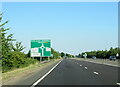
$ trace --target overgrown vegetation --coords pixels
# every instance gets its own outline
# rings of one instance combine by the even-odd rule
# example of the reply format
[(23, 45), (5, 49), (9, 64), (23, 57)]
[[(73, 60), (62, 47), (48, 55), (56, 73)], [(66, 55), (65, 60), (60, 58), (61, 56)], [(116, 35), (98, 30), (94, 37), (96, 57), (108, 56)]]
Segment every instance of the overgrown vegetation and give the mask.
[(17, 41), (15, 39), (13, 39), (13, 34), (11, 34), (7, 35), (7, 30), (8, 32), (9, 28), (5, 28), (5, 25), (9, 22), (7, 21), (3, 23), (2, 22), (2, 13), (0, 13), (0, 25), (1, 23), (0, 28), (0, 38), (1, 36), (0, 41), (0, 45), (1, 43), (0, 48), (0, 54), (3, 54), (1, 55), (2, 61), (2, 71), (3, 73), (14, 69), (19, 68), (25, 67), (29, 65), (37, 62), (37, 60), (29, 58), (27, 58), (23, 52), (20, 51), (23, 51), (25, 47), (22, 46), (22, 42), (18, 42), (18, 40), (15, 44), (14, 46), (13, 41)]

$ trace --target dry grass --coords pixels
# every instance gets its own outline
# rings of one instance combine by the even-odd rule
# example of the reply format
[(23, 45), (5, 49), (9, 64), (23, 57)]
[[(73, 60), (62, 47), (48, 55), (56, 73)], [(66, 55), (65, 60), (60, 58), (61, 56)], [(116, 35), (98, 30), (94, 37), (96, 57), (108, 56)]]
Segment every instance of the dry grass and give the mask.
[(42, 68), (42, 66), (45, 66), (50, 64), (54, 62), (60, 60), (58, 59), (54, 60), (53, 60), (49, 62), (41, 64), (38, 62), (36, 64), (32, 64), (27, 67), (16, 69), (9, 72), (4, 73), (2, 74), (2, 78), (3, 82), (7, 80), (9, 80), (15, 77), (20, 76), (24, 73), (29, 74), (40, 68)]

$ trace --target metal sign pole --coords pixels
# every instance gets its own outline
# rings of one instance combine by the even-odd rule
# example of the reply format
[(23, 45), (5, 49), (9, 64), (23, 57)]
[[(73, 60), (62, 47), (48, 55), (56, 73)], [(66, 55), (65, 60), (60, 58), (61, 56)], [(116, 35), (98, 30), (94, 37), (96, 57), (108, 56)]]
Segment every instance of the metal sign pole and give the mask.
[(40, 61), (42, 61), (42, 57), (40, 57)]
[(48, 55), (48, 57), (48, 62), (50, 59)]

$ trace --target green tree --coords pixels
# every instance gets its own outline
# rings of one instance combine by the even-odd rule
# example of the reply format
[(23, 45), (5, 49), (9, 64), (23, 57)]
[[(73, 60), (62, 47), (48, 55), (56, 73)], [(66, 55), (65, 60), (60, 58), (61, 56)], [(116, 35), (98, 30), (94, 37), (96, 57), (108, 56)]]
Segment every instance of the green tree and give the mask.
[(52, 48), (51, 49), (51, 53), (53, 54), (53, 58), (58, 58), (60, 55), (60, 53), (56, 51)]
[(61, 52), (61, 57), (65, 56), (65, 53), (63, 52)]
[(6, 31), (10, 29), (11, 28), (4, 28), (4, 26), (9, 22), (7, 21), (6, 21), (2, 23), (2, 13), (0, 13), (0, 45), (1, 43), (0, 47), (0, 51), (2, 54), (1, 58), (7, 58), (8, 54), (11, 50), (11, 45), (12, 41), (16, 40), (14, 38), (13, 40), (13, 36), (12, 38), (13, 34), (5, 35), (8, 33)]
[(67, 53), (66, 54), (67, 57), (71, 57), (73, 56)]
[[(111, 56), (116, 56), (117, 52), (119, 55), (120, 53), (120, 48), (112, 48), (112, 47), (108, 50), (100, 50), (94, 51), (86, 52), (87, 53), (87, 57), (90, 58), (93, 56), (96, 56), (98, 58), (104, 58), (105, 59), (110, 57)], [(83, 55), (85, 52), (84, 52), (79, 55)], [(117, 57), (118, 59), (120, 55)]]
[(11, 43), (12, 49), (12, 50), (22, 52), (20, 51), (24, 51), (22, 50), (26, 48), (22, 46), (22, 42), (18, 42), (18, 40), (15, 44), (15, 46), (12, 44)]
[(26, 55), (26, 57), (30, 57), (30, 49)]
[(0, 54), (2, 53), (1, 57), (2, 59), (2, 71), (3, 73), (17, 68), (29, 66), (28, 65), (36, 62), (38, 61), (30, 58), (25, 58), (25, 54), (23, 52), (19, 52), (22, 51), (25, 47), (24, 48), (21, 44), (21, 42), (16, 42), (15, 47), (13, 46), (12, 42), (16, 40), (12, 38), (13, 34), (9, 34), (8, 36), (7, 32), (9, 29), (10, 28), (5, 28), (5, 24), (9, 23), (8, 22), (8, 21), (2, 23), (2, 15), (0, 12)]

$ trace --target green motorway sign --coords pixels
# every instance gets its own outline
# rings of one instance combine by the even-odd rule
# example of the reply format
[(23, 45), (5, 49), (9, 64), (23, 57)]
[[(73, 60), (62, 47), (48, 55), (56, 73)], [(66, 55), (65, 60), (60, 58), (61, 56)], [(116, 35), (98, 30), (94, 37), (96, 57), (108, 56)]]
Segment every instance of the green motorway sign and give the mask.
[(31, 57), (47, 57), (51, 56), (51, 41), (49, 40), (31, 40)]

